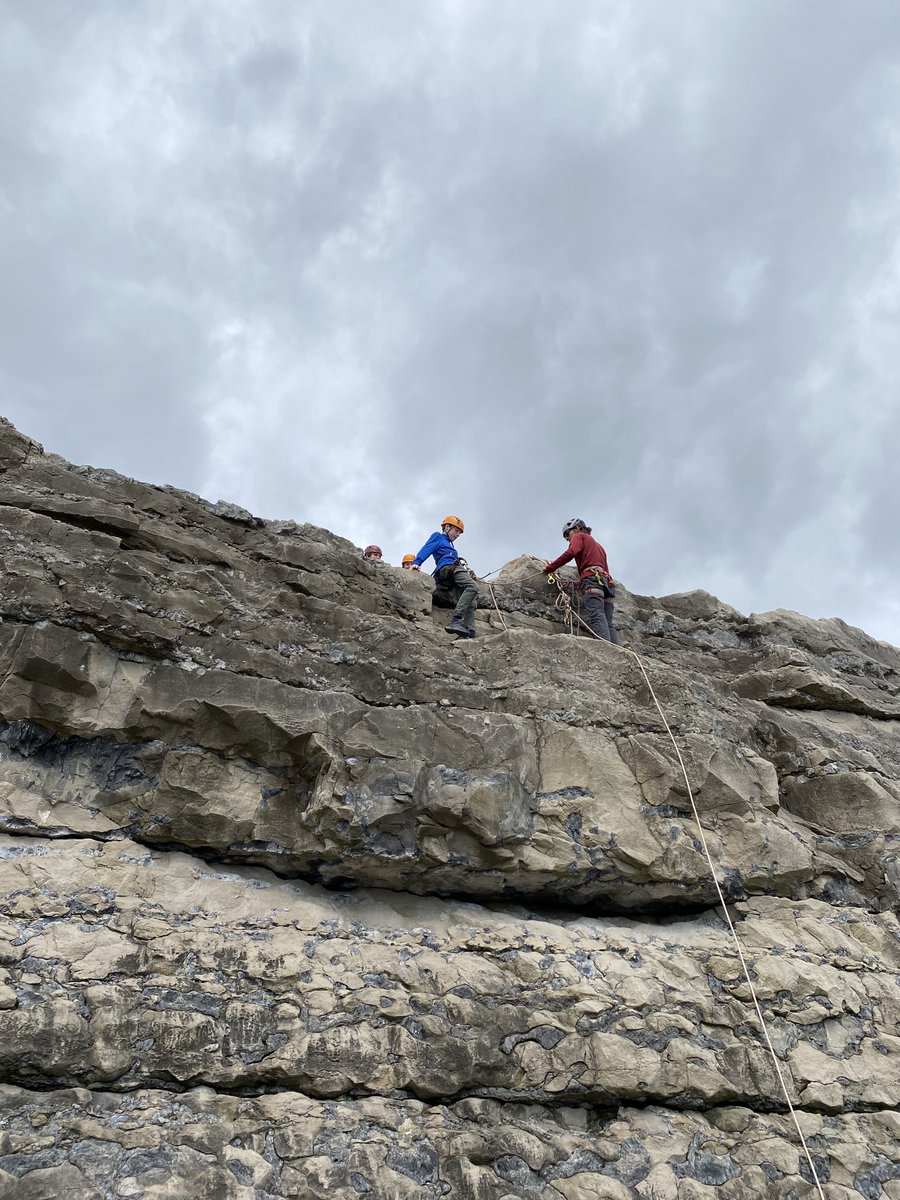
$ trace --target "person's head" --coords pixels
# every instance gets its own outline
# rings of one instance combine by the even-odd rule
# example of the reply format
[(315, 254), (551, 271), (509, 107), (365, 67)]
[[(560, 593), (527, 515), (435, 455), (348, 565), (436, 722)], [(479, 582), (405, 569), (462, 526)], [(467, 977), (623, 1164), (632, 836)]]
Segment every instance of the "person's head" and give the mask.
[(581, 518), (572, 518), (564, 524), (562, 532), (563, 537), (568, 541), (576, 533), (581, 532), (590, 533), (590, 529)]
[(378, 562), (382, 560), (382, 549), (377, 545), (371, 544), (365, 547), (363, 556), (366, 560)]
[(401, 565), (404, 570), (410, 570), (414, 567), (415, 561), (415, 556), (410, 553), (404, 555), (402, 559)]
[(464, 524), (461, 518), (455, 515), (448, 515), (444, 519), (441, 525), (442, 532), (454, 542), (464, 531)]

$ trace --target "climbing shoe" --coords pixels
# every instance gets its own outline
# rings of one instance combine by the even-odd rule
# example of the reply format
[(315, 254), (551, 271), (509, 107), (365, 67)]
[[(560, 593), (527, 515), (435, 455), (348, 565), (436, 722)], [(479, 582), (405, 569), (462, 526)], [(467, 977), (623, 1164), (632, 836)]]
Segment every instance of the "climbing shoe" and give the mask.
[(468, 628), (457, 618), (453, 618), (448, 625), (445, 626), (445, 631), (463, 637), (468, 637)]

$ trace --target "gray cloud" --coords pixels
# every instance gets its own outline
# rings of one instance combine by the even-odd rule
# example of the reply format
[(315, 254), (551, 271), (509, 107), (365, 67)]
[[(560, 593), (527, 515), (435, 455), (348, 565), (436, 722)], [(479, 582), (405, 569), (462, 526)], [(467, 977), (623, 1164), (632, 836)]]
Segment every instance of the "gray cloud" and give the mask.
[(59, 453), (241, 502), (263, 514), (319, 521), (363, 543), (377, 538), (393, 560), (422, 543), (446, 509), (464, 513), (468, 556), (484, 571), (521, 552), (557, 553), (562, 519), (581, 512), (605, 541), (614, 571), (637, 591), (706, 587), (744, 610), (781, 606), (845, 618), (900, 642), (896, 510), (897, 374), (900, 25), (893, 0), (731, 3), (595, 2), (322, 4), (41, 2), (8, 22), (0, 52), (10, 67), (1, 109), (0, 370), (6, 414)]

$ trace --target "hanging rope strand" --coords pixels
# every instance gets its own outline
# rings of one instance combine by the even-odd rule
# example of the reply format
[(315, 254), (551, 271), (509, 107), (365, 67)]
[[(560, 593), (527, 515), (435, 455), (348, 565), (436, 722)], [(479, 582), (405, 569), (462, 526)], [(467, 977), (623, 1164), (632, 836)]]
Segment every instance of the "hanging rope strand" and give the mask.
[(498, 605), (492, 584), (488, 582), (487, 586), (488, 586), (495, 609), (500, 619), (504, 629), (508, 629), (507, 623)]
[[(700, 840), (731, 937), (735, 947), (752, 1000), (758, 1022), (763, 1034), (780, 1086), (808, 1164), (814, 1184), (821, 1200), (826, 1200), (811, 1153), (808, 1147), (773, 1044), (765, 1020), (742, 948), (723, 893), (705, 835), (684, 762), (677, 743), (650, 681), (641, 658), (635, 651), (626, 648), (624, 652), (631, 655), (637, 663), (667, 733), (672, 743), (684, 780), (692, 811), (699, 833)], [(565, 606), (593, 637), (603, 641), (572, 607), (560, 583), (555, 577), (550, 577), (558, 589)]]

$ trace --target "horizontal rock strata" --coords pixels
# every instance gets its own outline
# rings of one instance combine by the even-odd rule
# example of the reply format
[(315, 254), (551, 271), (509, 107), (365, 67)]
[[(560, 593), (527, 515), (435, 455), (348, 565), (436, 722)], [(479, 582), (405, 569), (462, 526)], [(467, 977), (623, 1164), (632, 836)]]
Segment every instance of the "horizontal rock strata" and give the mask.
[(516, 559), (480, 597), (477, 640), (452, 643), (429, 577), (363, 561), (355, 546), (313, 526), (261, 521), (235, 506), (65, 463), (2, 423), (0, 442), (0, 954), (0, 1198), (358, 1196), (726, 1198), (804, 1198), (815, 1193), (722, 916), (677, 756), (635, 651), (675, 737), (773, 1042), (829, 1198), (900, 1196), (897, 1131), (900, 982), (900, 652), (845, 625), (781, 612), (745, 617), (702, 592), (656, 599), (619, 592), (623, 650), (570, 634), (534, 559)]
[[(623, 1108), (610, 1117), (580, 1108), (525, 1106), (475, 1099), (435, 1107), (412, 1101), (375, 1098), (326, 1103), (287, 1094), (242, 1099), (201, 1088), (178, 1094), (163, 1091), (117, 1094), (79, 1089), (40, 1093), (0, 1086), (0, 1194), (28, 1200), (95, 1200), (102, 1196), (186, 1196), (206, 1200), (228, 1196), (246, 1200), (314, 1200), (366, 1196), (387, 1200), (438, 1200), (449, 1195), (484, 1200), (546, 1197), (550, 1200), (670, 1200), (747, 1200), (751, 1197), (785, 1200), (810, 1194), (810, 1171), (797, 1149), (793, 1125), (784, 1118), (740, 1108), (712, 1109), (705, 1113), (677, 1112), (652, 1106), (640, 1110)], [(900, 1176), (900, 1121), (894, 1112), (835, 1116), (800, 1114), (801, 1125), (829, 1197), (893, 1195)]]
[[(285, 1086), (323, 1099), (352, 1093), (408, 1094), (427, 1101), (474, 1093), (536, 1101), (552, 1096), (604, 1105), (634, 1100), (696, 1108), (729, 1101), (764, 1108), (777, 1101), (777, 1084), (748, 1001), (747, 988), (726, 931), (714, 916), (650, 925), (623, 919), (554, 919), (389, 893), (336, 894), (241, 871), (230, 876), (182, 855), (152, 853), (135, 844), (5, 839), (0, 848), (0, 895), (6, 896), (0, 930), (4, 1015), (0, 1037), (0, 1070), (12, 1081), (125, 1087), (208, 1084), (228, 1089)], [(900, 939), (893, 915), (761, 898), (739, 908), (742, 944), (753, 962), (756, 990), (769, 1015), (788, 1078), (803, 1105), (830, 1110), (892, 1105), (900, 1087), (900, 1041), (892, 1035), (900, 1015)]]

